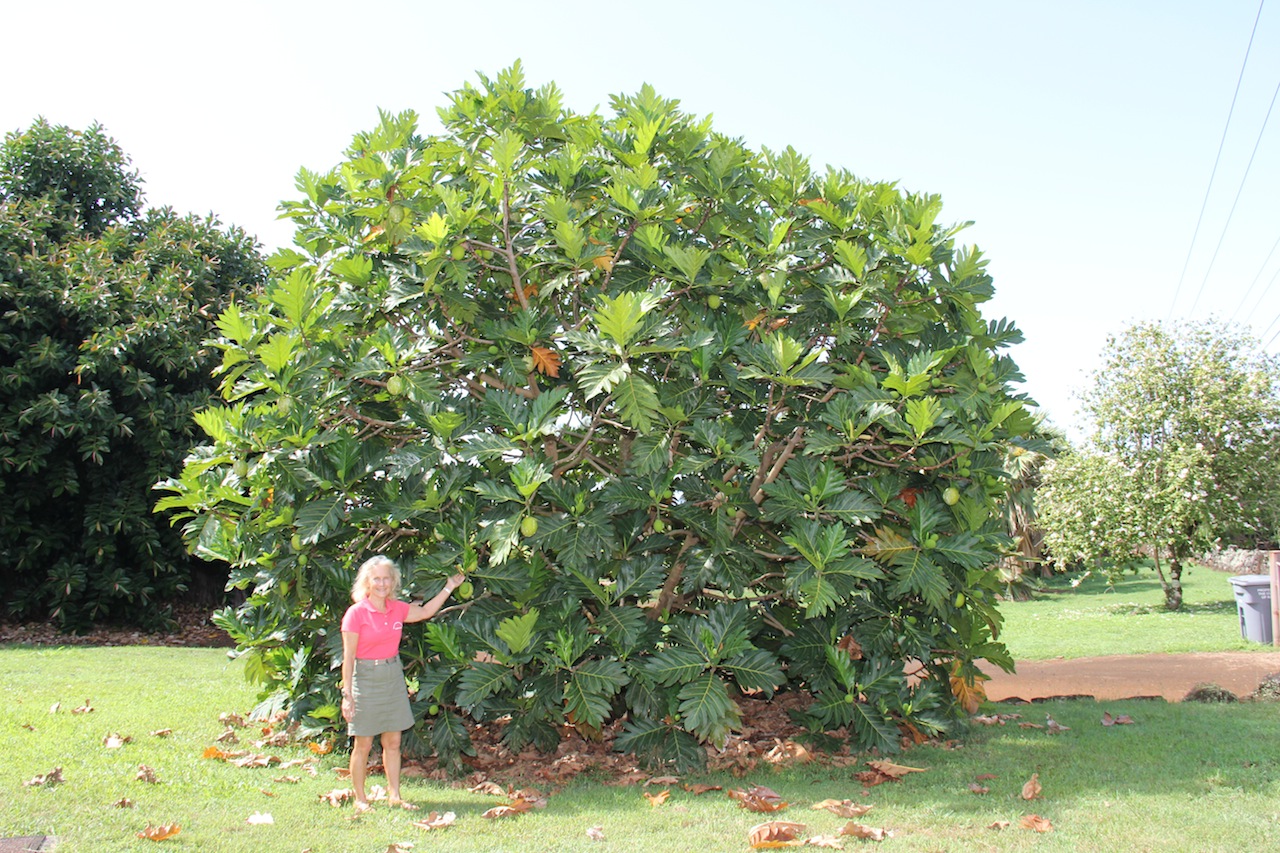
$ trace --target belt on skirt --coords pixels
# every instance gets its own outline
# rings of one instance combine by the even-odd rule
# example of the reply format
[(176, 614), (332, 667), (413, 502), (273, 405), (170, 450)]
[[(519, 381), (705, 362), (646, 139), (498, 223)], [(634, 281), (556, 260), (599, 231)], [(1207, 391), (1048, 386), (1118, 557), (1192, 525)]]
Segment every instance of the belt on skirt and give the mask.
[(367, 666), (378, 666), (398, 662), (399, 660), (399, 655), (383, 659), (356, 659), (361, 664)]

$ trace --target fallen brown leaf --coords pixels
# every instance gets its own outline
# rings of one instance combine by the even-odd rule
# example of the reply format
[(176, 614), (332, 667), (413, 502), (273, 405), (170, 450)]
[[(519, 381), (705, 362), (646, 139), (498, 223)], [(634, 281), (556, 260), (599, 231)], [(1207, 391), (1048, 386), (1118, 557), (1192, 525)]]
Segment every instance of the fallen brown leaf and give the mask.
[(605, 842), (605, 837), (602, 826), (597, 825), (587, 828), (586, 833), (589, 840)]
[(647, 792), (642, 792), (644, 797), (648, 800), (650, 805), (655, 808), (664, 804), (668, 801), (670, 794), (670, 789), (666, 789), (656, 794), (651, 794)]
[(52, 786), (63, 782), (62, 769), (61, 765), (57, 767), (45, 774), (41, 774), (34, 777), (30, 780), (23, 783), (24, 787)]
[(804, 845), (821, 848), (838, 849), (844, 849), (844, 844), (836, 836), (814, 836), (804, 840)]
[(900, 765), (894, 763), (886, 760), (879, 760), (866, 762), (871, 768), (885, 775), (895, 779), (899, 779), (908, 774), (926, 772), (926, 768), (918, 768)]
[(156, 737), (166, 737), (172, 734), (172, 730), (169, 728), (165, 728), (156, 730), (150, 732), (150, 735)]
[(968, 789), (971, 793), (982, 795), (988, 794), (990, 790), (988, 787), (981, 785), (975, 782), (969, 784)]
[(300, 777), (291, 775), (284, 775), (282, 776), (276, 777), (272, 780), (278, 783), (282, 783), (295, 784), (301, 781)]
[(238, 737), (234, 728), (228, 727), (215, 739), (215, 742), (220, 743), (234, 744), (239, 742)]
[(158, 783), (158, 778), (154, 769), (144, 764), (140, 764), (135, 779), (152, 784)]
[(456, 820), (456, 814), (451, 811), (441, 814), (431, 811), (426, 818), (414, 822), (413, 826), (427, 831), (444, 828), (452, 825)]
[(117, 749), (132, 741), (132, 736), (122, 736), (116, 733), (112, 733), (103, 738), (103, 746), (109, 749)]
[(73, 714), (84, 714), (91, 713), (95, 710), (87, 699), (83, 705), (70, 711)]
[(768, 762), (775, 765), (783, 766), (796, 763), (805, 763), (812, 760), (813, 756), (805, 747), (791, 740), (783, 740), (775, 738), (775, 745), (764, 753), (763, 758)]
[(1050, 820), (1035, 814), (1031, 814), (1023, 817), (1019, 824), (1024, 828), (1042, 833), (1051, 831), (1053, 827)]
[(314, 753), (318, 755), (322, 755), (329, 754), (333, 748), (333, 744), (330, 740), (322, 743), (310, 742), (308, 744), (309, 749)]
[(653, 785), (663, 785), (667, 786), (679, 784), (679, 776), (663, 776), (653, 777), (644, 782), (644, 788)]
[(1120, 715), (1113, 718), (1109, 712), (1104, 712), (1101, 723), (1104, 727), (1108, 727), (1116, 725), (1126, 725), (1133, 724), (1132, 718), (1128, 715)]
[(483, 813), (480, 817), (490, 819), (501, 818), (515, 816), (530, 810), (534, 805), (520, 797), (510, 803), (493, 807)]
[(260, 813), (255, 811), (247, 818), (246, 823), (253, 825), (263, 825), (274, 824), (274, 818), (268, 813)]
[(892, 837), (892, 831), (881, 828), (868, 826), (854, 822), (850, 822), (840, 829), (838, 834), (844, 836), (849, 836), (865, 840), (882, 841), (889, 837)]
[(782, 799), (780, 795), (771, 789), (764, 786), (754, 786), (748, 790), (736, 789), (730, 789), (725, 792), (727, 796), (739, 802), (740, 806), (749, 810), (761, 813), (769, 813), (779, 811), (787, 807), (788, 803)]
[(335, 789), (328, 792), (318, 795), (319, 799), (335, 807), (339, 807), (354, 798), (354, 790), (350, 789)]
[(713, 785), (696, 783), (694, 784), (686, 784), (682, 786), (684, 790), (697, 796), (710, 792), (723, 790), (723, 787), (719, 785)]
[(180, 832), (180, 827), (177, 823), (164, 825), (154, 826), (149, 825), (143, 830), (135, 834), (139, 837), (154, 841), (161, 841), (172, 837)]
[(826, 799), (811, 806), (812, 810), (826, 810), (842, 818), (848, 819), (860, 817), (870, 811), (874, 807), (870, 805), (861, 805), (847, 799), (843, 800)]
[(988, 829), (1001, 830), (1008, 828), (1010, 822), (1006, 820), (997, 820), (987, 826)]
[(749, 845), (755, 849), (773, 848), (802, 845), (803, 841), (798, 839), (799, 834), (806, 828), (804, 824), (785, 821), (772, 821), (760, 824), (750, 828), (748, 836)]
[(29, 723), (25, 723), (20, 727), (28, 731), (33, 732), (36, 730), (33, 724)]
[(113, 803), (113, 807), (120, 808), (133, 808), (135, 805), (133, 801), (127, 797), (119, 800)]
[(984, 773), (982, 774), (978, 774), (975, 778), (975, 780), (980, 782), (983, 781), (994, 780), (998, 778), (998, 774)]
[(497, 796), (507, 796), (507, 790), (493, 781), (483, 781), (468, 789), (470, 793)]
[(1038, 779), (1038, 773), (1033, 773), (1029, 780), (1023, 785), (1021, 793), (1021, 798), (1028, 801), (1040, 798), (1042, 793), (1042, 787)]
[(48, 713), (54, 714), (58, 713), (60, 709), (60, 702), (54, 702), (51, 706)]
[(229, 712), (225, 712), (219, 715), (218, 720), (220, 724), (242, 728), (246, 726), (246, 722), (242, 716), (238, 714)]

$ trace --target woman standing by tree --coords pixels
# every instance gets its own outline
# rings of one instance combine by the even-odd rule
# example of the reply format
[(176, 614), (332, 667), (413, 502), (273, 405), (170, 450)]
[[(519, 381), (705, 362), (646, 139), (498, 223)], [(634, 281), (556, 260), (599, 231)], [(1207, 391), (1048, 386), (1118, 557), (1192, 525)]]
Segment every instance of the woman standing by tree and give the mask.
[(367, 760), (375, 735), (380, 735), (390, 805), (411, 809), (418, 808), (402, 800), (400, 793), (401, 733), (414, 724), (398, 650), (404, 624), (431, 619), (464, 579), (461, 574), (452, 575), (438, 594), (423, 605), (394, 599), (402, 578), (396, 564), (381, 554), (363, 562), (351, 589), (354, 604), (345, 611), (341, 626), (343, 645), (342, 682), (342, 713), (348, 724), (348, 733), (355, 738), (349, 764), (357, 812), (370, 809), (364, 788)]

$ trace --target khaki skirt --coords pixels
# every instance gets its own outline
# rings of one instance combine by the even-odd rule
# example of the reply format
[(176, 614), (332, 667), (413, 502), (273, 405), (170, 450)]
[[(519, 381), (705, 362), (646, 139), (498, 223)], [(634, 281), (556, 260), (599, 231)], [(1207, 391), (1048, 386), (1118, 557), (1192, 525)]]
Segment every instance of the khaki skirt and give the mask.
[(347, 732), (352, 736), (372, 736), (391, 731), (404, 731), (414, 724), (401, 662), (399, 656), (383, 660), (355, 659), (352, 690), (354, 708)]

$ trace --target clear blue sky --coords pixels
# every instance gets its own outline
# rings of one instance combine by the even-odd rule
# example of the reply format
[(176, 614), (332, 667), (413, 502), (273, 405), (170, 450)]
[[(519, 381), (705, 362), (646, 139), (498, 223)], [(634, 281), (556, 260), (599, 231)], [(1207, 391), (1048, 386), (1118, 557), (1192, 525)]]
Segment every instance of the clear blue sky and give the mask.
[(1227, 218), (1280, 78), (1280, 0), (1271, 0), (1262, 13), (1214, 184), (1186, 273), (1182, 274), (1258, 7), (1258, 0), (1076, 0), (1066, 3), (996, 0), (891, 2), (604, 2), (287, 2), (45, 2), (5, 8), (0, 131), (22, 129), (38, 116), (80, 128), (98, 120), (121, 145), (144, 176), (148, 204), (219, 217), (253, 232), (269, 249), (290, 242), (292, 232), (275, 218), (278, 201), (293, 197), (297, 168), (326, 169), (337, 163), (352, 134), (375, 124), (378, 108), (419, 111), (429, 132), (445, 92), (521, 59), (531, 85), (555, 81), (576, 110), (607, 109), (609, 95), (651, 84), (695, 114), (714, 114), (716, 128), (756, 146), (794, 146), (816, 164), (841, 165), (864, 177), (943, 195), (945, 222), (974, 221), (964, 238), (987, 253), (998, 291), (986, 315), (1011, 318), (1028, 338), (1012, 352), (1028, 379), (1025, 388), (1060, 426), (1079, 429), (1073, 393), (1084, 386), (1106, 339), (1132, 321), (1215, 317), (1247, 324), (1266, 342), (1280, 330), (1280, 250), (1266, 258), (1280, 236), (1280, 114), (1271, 116), (1229, 224)]

